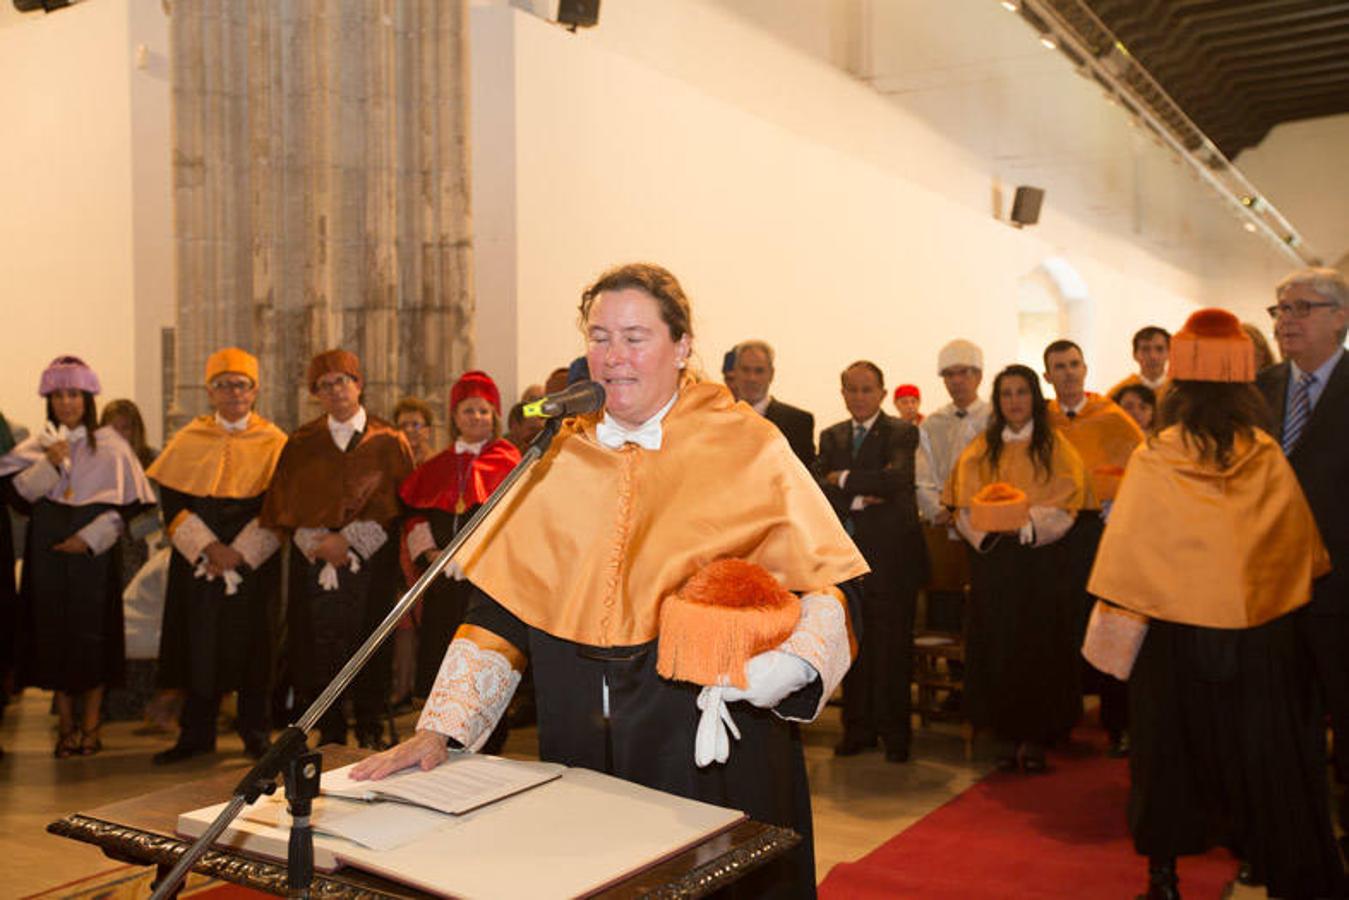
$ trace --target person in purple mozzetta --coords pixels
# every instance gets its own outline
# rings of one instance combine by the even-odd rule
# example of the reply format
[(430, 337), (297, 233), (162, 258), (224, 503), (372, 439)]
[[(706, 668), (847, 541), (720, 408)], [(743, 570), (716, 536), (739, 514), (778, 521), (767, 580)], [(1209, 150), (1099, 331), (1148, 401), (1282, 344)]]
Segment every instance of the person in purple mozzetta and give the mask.
[(11, 499), (30, 512), (22, 574), (17, 670), (17, 685), (55, 690), (60, 734), (54, 751), (57, 758), (97, 753), (100, 749), (100, 708), (105, 687), (120, 683), (125, 662), (118, 538), (127, 519), (156, 501), (134, 449), (111, 427), (98, 428), (94, 397), (101, 391), (96, 373), (77, 356), (60, 356), (42, 374), (38, 393), (46, 399), (45, 427), (0, 457), (0, 476)]

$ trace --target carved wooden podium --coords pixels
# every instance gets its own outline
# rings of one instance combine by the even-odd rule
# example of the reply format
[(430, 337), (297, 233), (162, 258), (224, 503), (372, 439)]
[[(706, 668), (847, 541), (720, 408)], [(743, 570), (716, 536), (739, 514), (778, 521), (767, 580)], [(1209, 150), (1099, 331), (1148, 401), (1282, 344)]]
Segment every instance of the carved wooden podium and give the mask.
[[(71, 815), (49, 825), (48, 832), (97, 845), (112, 859), (133, 864), (159, 866), (161, 876), (173, 865), (191, 842), (175, 834), (179, 813), (227, 800), (240, 772), (232, 771)], [(654, 897), (663, 898), (700, 897), (731, 884), (760, 865), (790, 850), (801, 838), (791, 830), (747, 820), (667, 860), (631, 876), (595, 896), (607, 898)], [(194, 869), (204, 874), (271, 894), (286, 895), (286, 864), (230, 850), (211, 849)], [(315, 872), (311, 896), (329, 898), (359, 898), (363, 900), (418, 898), (434, 896), (389, 879), (348, 867), (332, 873)], [(324, 770), (340, 767), (364, 757), (368, 751), (332, 747), (324, 749)]]

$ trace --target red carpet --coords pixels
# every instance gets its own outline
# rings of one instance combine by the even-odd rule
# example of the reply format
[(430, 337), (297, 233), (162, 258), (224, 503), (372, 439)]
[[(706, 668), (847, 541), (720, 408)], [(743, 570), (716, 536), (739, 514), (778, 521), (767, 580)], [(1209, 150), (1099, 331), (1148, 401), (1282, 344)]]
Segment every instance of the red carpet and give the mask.
[[(818, 888), (821, 898), (923, 898), (927, 900), (968, 900), (981, 897), (1092, 900), (1122, 900), (1139, 894), (1146, 886), (1146, 861), (1134, 852), (1125, 821), (1129, 779), (1127, 761), (1104, 758), (1098, 731), (1079, 733), (1070, 749), (1050, 755), (1051, 771), (1046, 775), (992, 774), (856, 862), (835, 865)], [(1235, 875), (1236, 862), (1225, 850), (1179, 860), (1180, 890), (1187, 900), (1218, 898)]]

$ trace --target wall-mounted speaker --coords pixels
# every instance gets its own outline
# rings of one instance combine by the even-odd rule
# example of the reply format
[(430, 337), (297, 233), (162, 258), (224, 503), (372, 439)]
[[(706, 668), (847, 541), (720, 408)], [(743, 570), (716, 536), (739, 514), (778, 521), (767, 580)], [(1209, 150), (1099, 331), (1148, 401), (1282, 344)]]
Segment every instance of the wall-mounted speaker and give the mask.
[(1017, 186), (1010, 217), (1013, 224), (1017, 227), (1036, 224), (1039, 218), (1045, 192), (1044, 189), (1031, 186)]
[(598, 23), (600, 0), (559, 0), (556, 18), (557, 22), (574, 30), (579, 27), (593, 27)]

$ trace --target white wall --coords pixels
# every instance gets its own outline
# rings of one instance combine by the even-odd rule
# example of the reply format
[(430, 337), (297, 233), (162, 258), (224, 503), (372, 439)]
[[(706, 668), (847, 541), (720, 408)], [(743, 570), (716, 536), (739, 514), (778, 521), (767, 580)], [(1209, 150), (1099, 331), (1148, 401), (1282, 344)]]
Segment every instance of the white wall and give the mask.
[(0, 328), (0, 407), (8, 417), (31, 428), (41, 424), (44, 410), (35, 390), (41, 369), (57, 354), (72, 353), (83, 357), (99, 374), (104, 390), (101, 400), (135, 397), (158, 441), (158, 326), (172, 319), (170, 283), (167, 81), (147, 83), (133, 67), (132, 47), (150, 41), (164, 70), (167, 31), (157, 4), (119, 0), (96, 3), (82, 3), (50, 15), (21, 16), (9, 9), (0, 26), (0, 117), (7, 139), (0, 143), (0, 293), (4, 326)]
[[(776, 395), (815, 411), (821, 426), (842, 416), (836, 373), (851, 360), (868, 357), (883, 367), (889, 383), (916, 381), (932, 406), (942, 395), (934, 358), (941, 343), (960, 335), (982, 344), (990, 373), (1017, 356), (1016, 285), (1050, 256), (1065, 257), (1087, 283), (1096, 310), (1081, 338), (1093, 370), (1092, 386), (1103, 390), (1130, 369), (1128, 335), (1146, 321), (1177, 327), (1192, 308), (1201, 280), (1110, 232), (1066, 218), (1047, 229), (1013, 230), (967, 200), (975, 182), (988, 195), (990, 176), (954, 147), (934, 164), (949, 167), (954, 196), (946, 196), (846, 145), (840, 133), (880, 129), (898, 145), (940, 154), (941, 139), (874, 95), (870, 88), (779, 42), (742, 32), (742, 26), (694, 3), (712, 33), (667, 38), (657, 21), (642, 31), (650, 55), (676, 51), (672, 44), (701, 43), (714, 56), (736, 54), (742, 76), (774, 84), (783, 97), (799, 97), (817, 120), (813, 135), (742, 106), (743, 94), (687, 81), (665, 55), (659, 67), (635, 57), (636, 35), (598, 38), (613, 22), (607, 18), (593, 34), (571, 35), (523, 13), (503, 8), (475, 8), (475, 57), (514, 58), (515, 146), (491, 146), (482, 130), (475, 134), (476, 211), (509, 202), (515, 212), (517, 305), (513, 312), (519, 329), (515, 384), (534, 382), (581, 351), (574, 306), (583, 285), (611, 263), (639, 259), (659, 260), (679, 276), (694, 303), (703, 366), (715, 372), (725, 349), (748, 336), (769, 340), (778, 350)], [(514, 166), (513, 194), (507, 199), (482, 189), (489, 169)], [(480, 293), (480, 321), (495, 315), (488, 298)], [(478, 257), (480, 277), (487, 277), (487, 260)]]

